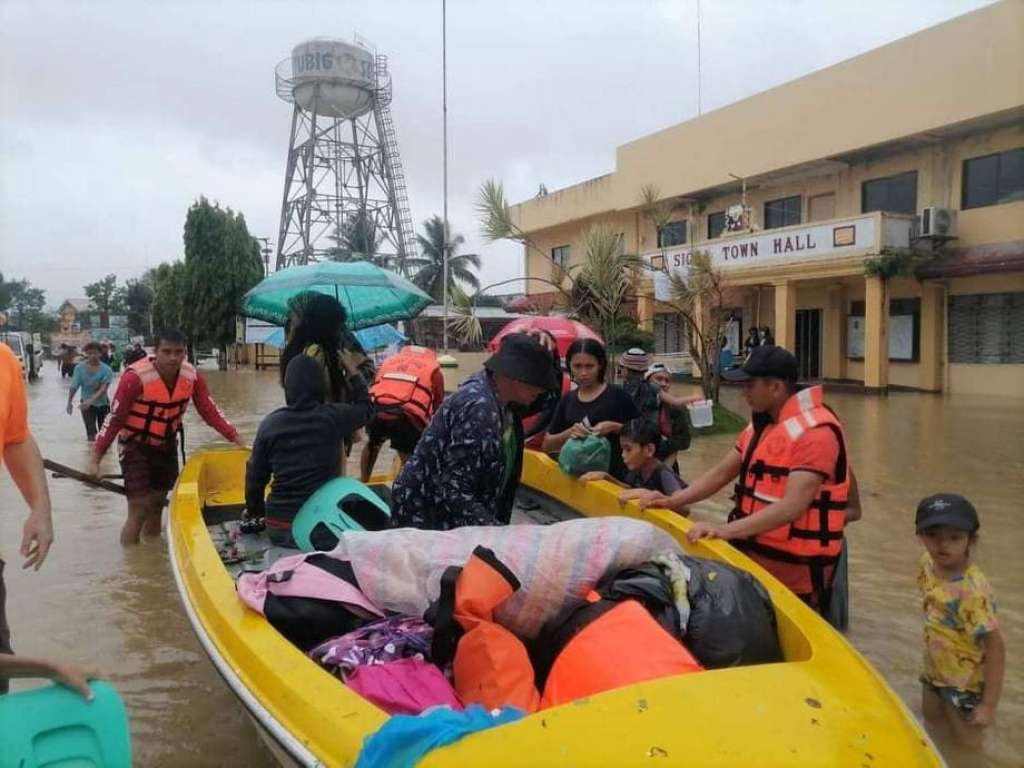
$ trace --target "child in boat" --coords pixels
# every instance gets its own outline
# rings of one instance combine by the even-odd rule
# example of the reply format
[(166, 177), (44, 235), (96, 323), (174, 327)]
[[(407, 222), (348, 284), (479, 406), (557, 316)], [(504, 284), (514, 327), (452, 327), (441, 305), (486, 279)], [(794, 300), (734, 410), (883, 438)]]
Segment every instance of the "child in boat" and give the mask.
[(653, 421), (643, 418), (635, 418), (626, 424), (620, 433), (621, 455), (627, 470), (621, 482), (607, 472), (597, 471), (588, 472), (579, 477), (583, 481), (607, 480), (627, 488), (618, 496), (622, 502), (635, 497), (631, 493), (632, 489), (652, 490), (668, 495), (686, 487), (679, 477), (656, 456), (661, 437), (659, 428)]
[(979, 525), (977, 511), (966, 498), (953, 494), (939, 494), (923, 499), (918, 506), (915, 521), (918, 537), (926, 550), (921, 559), (917, 583), (923, 599), (925, 644), (922, 701), (923, 716), (931, 723), (945, 722), (960, 741), (971, 746), (980, 746), (983, 730), (992, 724), (1002, 687), (1005, 665), (1005, 645), (997, 622), (995, 602), (989, 583), (972, 558)]

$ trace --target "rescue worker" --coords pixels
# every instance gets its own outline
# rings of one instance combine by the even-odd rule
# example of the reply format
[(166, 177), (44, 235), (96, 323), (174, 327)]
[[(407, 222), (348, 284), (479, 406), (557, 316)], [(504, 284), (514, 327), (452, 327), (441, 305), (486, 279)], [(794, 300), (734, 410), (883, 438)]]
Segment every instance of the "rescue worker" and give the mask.
[(157, 335), (154, 359), (144, 358), (130, 365), (120, 379), (110, 415), (95, 441), (88, 471), (93, 476), (99, 475), (99, 463), (116, 437), (128, 501), (128, 517), (121, 531), (121, 545), (138, 544), (141, 535), (159, 537), (161, 528), (161, 517), (167, 494), (174, 485), (178, 474), (176, 442), (188, 403), (192, 399), (202, 419), (228, 440), (243, 448), (245, 444), (235, 428), (225, 417), (211, 397), (205, 380), (186, 359), (186, 338), (180, 330), (164, 330)]
[(742, 368), (725, 373), (725, 379), (743, 382), (745, 398), (752, 409), (752, 420), (742, 433), (736, 446), (716, 465), (686, 488), (667, 497), (650, 491), (639, 498), (641, 507), (660, 506), (684, 512), (694, 503), (710, 497), (734, 479), (735, 506), (726, 523), (696, 522), (687, 534), (691, 543), (706, 537), (730, 540), (820, 613), (827, 610), (835, 567), (842, 550), (844, 525), (861, 517), (856, 482), (849, 460), (845, 432), (834, 412), (824, 405), (821, 385), (799, 389), (796, 357), (779, 346), (756, 347)]
[(435, 351), (423, 347), (407, 344), (396, 354), (384, 360), (378, 369), (370, 391), (370, 397), (377, 411), (368, 426), (368, 440), (360, 456), (361, 479), (364, 483), (369, 479), (381, 447), (387, 438), (403, 465), (409, 459), (434, 412), (444, 398), (444, 379)]

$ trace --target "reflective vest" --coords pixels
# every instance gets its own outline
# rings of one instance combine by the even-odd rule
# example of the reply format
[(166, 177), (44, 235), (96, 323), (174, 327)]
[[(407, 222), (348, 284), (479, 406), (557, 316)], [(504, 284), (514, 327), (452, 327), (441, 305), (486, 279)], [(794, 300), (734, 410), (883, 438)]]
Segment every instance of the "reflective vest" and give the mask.
[(172, 393), (167, 386), (148, 356), (129, 366), (142, 381), (142, 394), (132, 403), (124, 426), (119, 433), (119, 439), (126, 441), (141, 441), (149, 445), (165, 447), (172, 443), (180, 427), (184, 412), (194, 391), (197, 375), (195, 368), (187, 362), (183, 362)]
[(841, 551), (850, 487), (850, 475), (844, 431), (836, 416), (823, 402), (823, 392), (821, 386), (812, 386), (795, 393), (784, 404), (777, 421), (757, 428), (751, 423), (742, 433), (739, 443), (743, 461), (735, 488), (735, 507), (730, 516), (730, 521), (752, 515), (784, 497), (789, 473), (793, 467), (793, 449), (798, 439), (810, 429), (831, 429), (838, 440), (839, 450), (834, 477), (825, 480), (806, 512), (794, 521), (746, 540), (735, 542), (737, 546), (772, 560), (811, 566), (815, 570), (835, 562)]
[(418, 423), (425, 426), (429, 422), (434, 410), (433, 380), (440, 370), (435, 353), (427, 348), (409, 345), (382, 362), (370, 390), (371, 398), (379, 410), (379, 415), (385, 418), (390, 414), (395, 415), (400, 411)]

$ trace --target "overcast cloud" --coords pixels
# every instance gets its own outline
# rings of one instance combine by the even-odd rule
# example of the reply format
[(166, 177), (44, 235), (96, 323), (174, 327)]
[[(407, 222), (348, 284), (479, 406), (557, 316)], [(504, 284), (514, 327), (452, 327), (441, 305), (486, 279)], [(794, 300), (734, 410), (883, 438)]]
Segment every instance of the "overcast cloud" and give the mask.
[[(274, 94), (273, 68), (297, 43), (314, 35), (350, 39), (355, 31), (389, 56), (395, 95), (392, 105), (415, 223), (441, 211), (441, 1), (145, 2), (63, 2), (0, 0), (0, 269), (7, 278), (24, 277), (47, 291), (50, 306), (83, 293), (81, 286), (113, 271), (123, 280), (182, 253), (182, 228), (187, 207), (201, 194), (245, 213), (251, 233), (276, 240), (291, 109)], [(474, 193), (486, 177), (502, 179), (513, 202), (534, 195), (541, 182), (551, 190), (611, 171), (617, 145), (697, 115), (696, 0), (562, 0), (503, 2), (448, 1), (449, 138), (450, 142), (449, 200), (451, 225), (484, 260), (483, 283), (520, 275), (522, 253), (512, 245), (483, 243), (473, 211)], [(702, 0), (703, 109), (709, 111), (987, 4), (986, 0), (889, 0), (807, 1)]]

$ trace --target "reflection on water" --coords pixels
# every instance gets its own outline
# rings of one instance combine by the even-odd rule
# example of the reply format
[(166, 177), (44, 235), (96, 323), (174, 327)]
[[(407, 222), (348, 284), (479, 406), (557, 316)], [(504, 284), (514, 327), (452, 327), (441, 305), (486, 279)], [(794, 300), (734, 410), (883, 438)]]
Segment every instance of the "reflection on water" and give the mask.
[[(938, 491), (959, 491), (974, 501), (983, 519), (978, 560), (995, 587), (1008, 648), (1008, 673), (998, 717), (984, 756), (946, 753), (952, 765), (1010, 766), (1024, 762), (1024, 734), (1010, 725), (1024, 721), (1024, 683), (1016, 661), (1024, 651), (1024, 559), (1020, 554), (1024, 540), (1016, 517), (1024, 492), (1024, 401), (960, 398), (895, 393), (884, 399), (841, 394), (828, 397), (846, 424), (864, 501), (865, 517), (850, 530), (852, 609), (850, 641), (872, 662), (916, 714), (920, 711), (917, 677), (921, 647), (921, 618), (914, 586), (919, 547), (913, 534), (913, 512), (919, 498)], [(136, 764), (148, 766), (273, 765), (254, 730), (201, 649), (180, 606), (162, 542), (123, 551), (116, 536), (124, 517), (124, 499), (65, 480), (51, 480), (57, 541), (42, 572), (22, 573), (15, 563), (24, 508), (9, 479), (0, 480), (0, 551), (8, 560), (8, 611), (18, 651), (72, 660), (92, 667), (113, 681), (125, 698), (132, 722)], [(65, 416), (66, 387), (50, 363), (42, 380), (30, 387), (32, 425), (45, 456), (73, 466), (85, 466), (88, 451), (80, 418)], [(265, 412), (283, 403), (275, 372), (204, 372), (220, 405), (249, 440)], [(681, 458), (683, 475), (691, 479), (730, 449), (735, 436), (699, 437)], [(191, 451), (215, 441), (216, 435), (191, 414), (185, 432)], [(483, 356), (460, 355), (463, 366), (445, 373), (450, 388), (476, 368)], [(723, 515), (729, 506), (726, 492), (698, 508), (694, 517)], [(745, 413), (735, 391), (724, 391), (726, 403)], [(104, 462), (105, 472), (119, 471), (112, 454)]]

